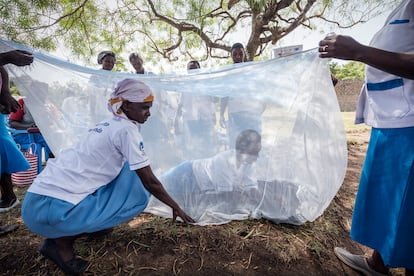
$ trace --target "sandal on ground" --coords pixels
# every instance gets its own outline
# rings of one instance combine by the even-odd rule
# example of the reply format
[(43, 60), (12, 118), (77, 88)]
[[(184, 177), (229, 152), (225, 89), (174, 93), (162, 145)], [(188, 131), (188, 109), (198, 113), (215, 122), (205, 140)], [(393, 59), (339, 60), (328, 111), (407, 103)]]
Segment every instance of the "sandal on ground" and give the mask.
[(49, 259), (55, 263), (66, 275), (81, 275), (86, 269), (88, 265), (88, 262), (84, 260), (74, 256), (71, 260), (65, 262), (61, 257), (59, 253), (58, 248), (54, 239), (45, 239), (39, 248), (39, 252), (45, 257)]
[(14, 224), (10, 225), (6, 225), (0, 226), (0, 236), (7, 234), (17, 229), (19, 225), (17, 224)]
[(387, 275), (389, 274), (384, 274), (376, 271), (370, 267), (367, 261), (367, 258), (363, 255), (358, 255), (352, 254), (345, 249), (339, 247), (335, 247), (334, 250), (335, 255), (344, 263), (350, 267), (358, 271), (367, 276), (382, 276)]

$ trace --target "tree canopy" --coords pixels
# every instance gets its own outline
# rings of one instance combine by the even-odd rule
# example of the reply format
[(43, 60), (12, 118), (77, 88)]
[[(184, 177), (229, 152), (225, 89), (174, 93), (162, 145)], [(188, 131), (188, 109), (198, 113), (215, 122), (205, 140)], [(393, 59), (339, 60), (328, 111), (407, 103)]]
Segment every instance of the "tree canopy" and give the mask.
[(390, 8), (397, 1), (364, 0), (366, 1), (348, 0), (332, 1), (324, 0), (202, 0), (175, 0), (171, 1), (151, 0), (119, 0), (115, 1), (105, 0), (0, 0), (2, 14), (0, 28), (0, 36), (46, 50), (54, 50), (59, 47), (71, 51), (69, 55), (81, 58), (87, 63), (95, 62), (97, 53), (103, 49), (110, 49), (117, 53), (129, 53), (135, 51), (143, 55), (145, 60), (159, 60), (163, 58), (169, 61), (196, 59), (200, 60), (228, 58), (231, 47), (240, 32), (248, 35), (248, 40), (244, 42), (247, 52), (247, 59), (251, 60), (262, 55), (268, 46), (274, 44), (300, 26), (314, 30), (321, 24), (327, 23), (346, 28), (362, 22)]

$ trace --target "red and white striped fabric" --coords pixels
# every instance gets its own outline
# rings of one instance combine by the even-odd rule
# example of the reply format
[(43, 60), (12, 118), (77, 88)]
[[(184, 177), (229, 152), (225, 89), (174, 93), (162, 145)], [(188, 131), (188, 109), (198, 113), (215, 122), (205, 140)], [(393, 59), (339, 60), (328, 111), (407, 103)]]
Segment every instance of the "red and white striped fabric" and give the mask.
[[(27, 152), (22, 152), (26, 159), (30, 165), (30, 167), (28, 170), (14, 173), (11, 174), (13, 184), (19, 186), (24, 186), (31, 185), (33, 181), (37, 174), (38, 164), (38, 159), (37, 154), (31, 152), (32, 146), (30, 146)], [(33, 152), (36, 152), (36, 149), (33, 149)], [(36, 147), (36, 145), (33, 146)]]

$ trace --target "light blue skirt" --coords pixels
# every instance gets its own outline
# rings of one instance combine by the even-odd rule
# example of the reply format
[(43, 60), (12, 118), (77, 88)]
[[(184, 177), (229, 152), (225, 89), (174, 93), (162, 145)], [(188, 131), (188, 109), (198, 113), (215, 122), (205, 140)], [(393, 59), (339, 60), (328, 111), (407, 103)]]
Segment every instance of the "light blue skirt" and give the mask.
[(377, 129), (373, 128), (360, 181), (354, 209), (351, 233), (351, 237), (358, 242), (376, 250), (380, 253), (386, 265), (390, 267), (403, 267), (414, 270), (414, 256), (412, 252), (414, 245), (414, 127), (398, 129)]
[(128, 221), (143, 211), (147, 205), (150, 194), (144, 187), (141, 181), (134, 171), (130, 171), (128, 162), (126, 163), (118, 176), (111, 182), (89, 195), (77, 205), (58, 199), (28, 192), (24, 199), (21, 212), (24, 222), (31, 231), (43, 237), (50, 238), (56, 238), (69, 236), (73, 236), (84, 233), (89, 233), (113, 227), (121, 223)]

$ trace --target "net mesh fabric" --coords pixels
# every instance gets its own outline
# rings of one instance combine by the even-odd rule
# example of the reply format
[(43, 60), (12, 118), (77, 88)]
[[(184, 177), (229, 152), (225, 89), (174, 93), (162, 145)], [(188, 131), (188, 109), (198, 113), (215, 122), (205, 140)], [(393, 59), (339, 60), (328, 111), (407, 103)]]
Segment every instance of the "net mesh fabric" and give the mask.
[[(13, 81), (22, 95), (36, 122), (53, 153), (58, 157), (60, 151), (78, 142), (81, 136), (102, 119), (112, 115), (107, 109), (107, 101), (117, 82), (125, 78), (136, 78), (142, 80), (154, 91), (155, 97), (150, 118), (141, 128), (147, 154), (150, 159), (152, 168), (167, 190), (183, 209), (201, 225), (219, 224), (250, 218), (264, 218), (277, 222), (296, 224), (312, 221), (322, 214), (342, 184), (347, 166), (347, 153), (345, 132), (335, 92), (332, 85), (327, 61), (319, 58), (316, 49), (278, 59), (230, 65), (222, 67), (159, 75), (141, 75), (97, 70), (69, 63), (37, 50), (10, 41), (0, 40), (0, 50), (20, 49), (34, 52), (34, 64), (25, 67), (7, 66)], [(261, 150), (256, 161), (248, 163), (239, 162), (235, 148), (236, 137), (245, 129), (255, 129), (261, 136)], [(171, 217), (171, 209), (152, 197), (146, 211), (160, 216)], [(226, 127), (222, 128), (219, 123), (220, 106), (223, 100), (228, 102), (225, 114)]]

